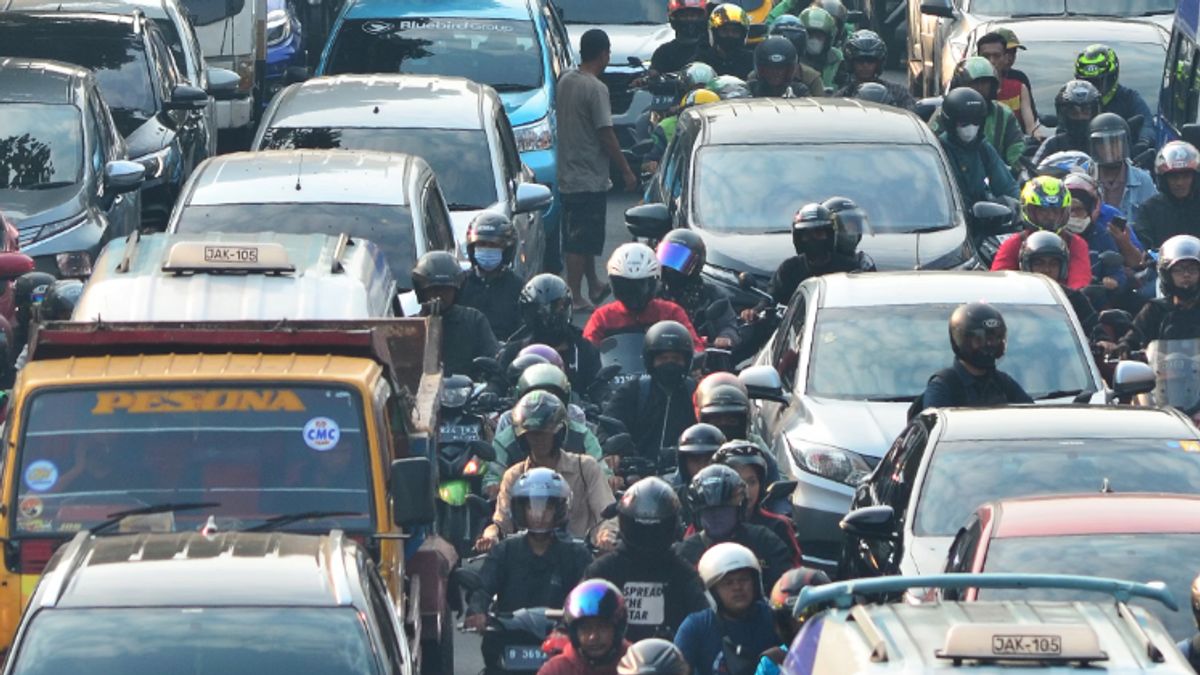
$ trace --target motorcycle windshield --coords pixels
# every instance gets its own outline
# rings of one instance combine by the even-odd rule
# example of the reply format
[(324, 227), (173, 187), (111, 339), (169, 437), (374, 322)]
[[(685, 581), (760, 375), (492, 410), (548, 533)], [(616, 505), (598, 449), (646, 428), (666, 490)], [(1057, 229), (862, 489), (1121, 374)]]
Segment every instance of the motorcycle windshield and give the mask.
[(1159, 405), (1168, 405), (1190, 415), (1200, 409), (1200, 339), (1189, 339), (1155, 340), (1150, 343), (1146, 350), (1147, 360), (1153, 369), (1156, 379), (1154, 394), (1155, 402)]
[(642, 353), (644, 338), (644, 333), (640, 332), (618, 334), (607, 337), (601, 342), (599, 348), (602, 367), (617, 363), (622, 368), (616, 381), (624, 381), (645, 372), (645, 368)]

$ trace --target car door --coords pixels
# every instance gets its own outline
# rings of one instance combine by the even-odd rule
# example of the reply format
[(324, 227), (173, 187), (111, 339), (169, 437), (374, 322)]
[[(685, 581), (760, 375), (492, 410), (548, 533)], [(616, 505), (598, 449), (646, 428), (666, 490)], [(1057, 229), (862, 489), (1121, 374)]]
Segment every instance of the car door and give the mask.
[(780, 375), (786, 391), (792, 392), (791, 402), (787, 405), (769, 401), (756, 401), (759, 411), (762, 438), (776, 438), (785, 433), (790, 426), (804, 415), (797, 388), (798, 372), (801, 351), (807, 327), (807, 310), (810, 298), (805, 290), (796, 294), (785, 313), (778, 330), (768, 348), (770, 363)]
[(903, 555), (903, 540), (900, 534), (904, 532), (914, 486), (929, 437), (926, 417), (918, 417), (900, 434), (876, 469), (856, 490), (852, 508), (868, 506), (892, 506), (894, 513), (896, 538), (864, 540), (847, 535), (846, 553), (850, 558), (851, 567), (867, 577), (899, 573), (899, 562)]
[[(209, 143), (203, 132), (204, 128), (204, 110), (167, 110), (165, 113), (176, 133), (182, 155), (184, 179), (190, 175), (195, 166), (206, 158)], [(146, 25), (151, 65), (156, 71), (156, 77), (161, 84), (164, 100), (169, 100), (176, 85), (186, 84), (186, 78), (175, 68), (175, 60), (160, 31), (148, 21)]]
[(445, 251), (454, 253), (456, 247), (448, 209), (443, 196), (435, 178), (431, 174), (423, 187), (421, 200), (422, 226), (417, 234), (419, 255), (430, 251)]
[(105, 232), (112, 237), (125, 236), (140, 227), (140, 205), (133, 193), (119, 194), (109, 198), (103, 195), (103, 176), (104, 164), (111, 161), (127, 159), (123, 140), (115, 127), (108, 109), (102, 101), (99, 90), (89, 89), (87, 96), (87, 115), (95, 144), (91, 161), (96, 172), (96, 186), (98, 201), (110, 228)]
[(516, 191), (520, 184), (534, 181), (533, 172), (522, 164), (509, 119), (502, 107), (496, 105), (492, 117), (496, 135), (499, 140), (500, 168), (503, 174), (503, 181), (512, 221), (518, 236), (518, 250), (514, 258), (514, 271), (525, 279), (531, 277), (539, 271), (545, 239), (542, 214), (538, 212), (516, 213)]

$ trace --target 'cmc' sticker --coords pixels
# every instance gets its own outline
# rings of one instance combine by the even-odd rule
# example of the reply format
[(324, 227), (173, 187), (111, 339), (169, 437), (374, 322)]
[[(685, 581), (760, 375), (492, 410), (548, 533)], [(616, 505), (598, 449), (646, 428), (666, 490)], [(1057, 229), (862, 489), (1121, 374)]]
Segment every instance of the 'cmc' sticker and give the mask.
[(337, 445), (340, 439), (340, 428), (334, 420), (324, 417), (316, 417), (306, 423), (303, 430), (304, 441), (311, 449), (321, 452), (333, 450)]
[(59, 478), (59, 472), (57, 466), (49, 460), (39, 460), (30, 464), (26, 469), (24, 476), (25, 482), (30, 489), (36, 492), (43, 492), (53, 488)]
[(39, 497), (33, 496), (25, 496), (19, 503), (19, 513), (22, 518), (37, 518), (42, 515), (44, 508), (43, 502)]

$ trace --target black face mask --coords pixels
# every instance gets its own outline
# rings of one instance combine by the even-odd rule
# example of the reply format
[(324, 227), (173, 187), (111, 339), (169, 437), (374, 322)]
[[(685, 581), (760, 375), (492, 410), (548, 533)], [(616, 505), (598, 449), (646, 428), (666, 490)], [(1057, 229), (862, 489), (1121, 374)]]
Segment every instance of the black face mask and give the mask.
[(678, 21), (671, 24), (675, 32), (676, 40), (684, 44), (692, 45), (698, 43), (704, 35), (706, 30), (706, 25), (704, 21)]
[(654, 367), (650, 372), (651, 381), (665, 390), (672, 391), (680, 386), (687, 374), (687, 368), (682, 364), (672, 362), (668, 362)]
[(714, 45), (724, 52), (731, 53), (741, 50), (745, 44), (745, 39), (740, 36), (736, 36), (714, 35)]
[(726, 439), (741, 439), (747, 437), (747, 425), (743, 424), (736, 425), (719, 425), (718, 427)]
[(798, 233), (793, 238), (794, 247), (798, 254), (802, 254), (811, 262), (822, 262), (828, 259), (832, 254), (834, 250), (835, 241), (833, 236), (829, 236), (823, 240), (802, 240)]

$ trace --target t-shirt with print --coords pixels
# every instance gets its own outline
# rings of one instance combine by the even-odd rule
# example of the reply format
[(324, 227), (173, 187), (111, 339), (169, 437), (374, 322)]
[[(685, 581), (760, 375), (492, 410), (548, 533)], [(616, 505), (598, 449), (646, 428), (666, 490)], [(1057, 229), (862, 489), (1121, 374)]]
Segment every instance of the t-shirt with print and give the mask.
[(557, 96), (557, 121), (558, 139), (557, 176), (559, 191), (564, 193), (603, 192), (611, 187), (609, 159), (602, 146), (597, 130), (612, 126), (611, 111), (608, 88), (599, 79), (588, 73), (575, 69), (561, 75)]

